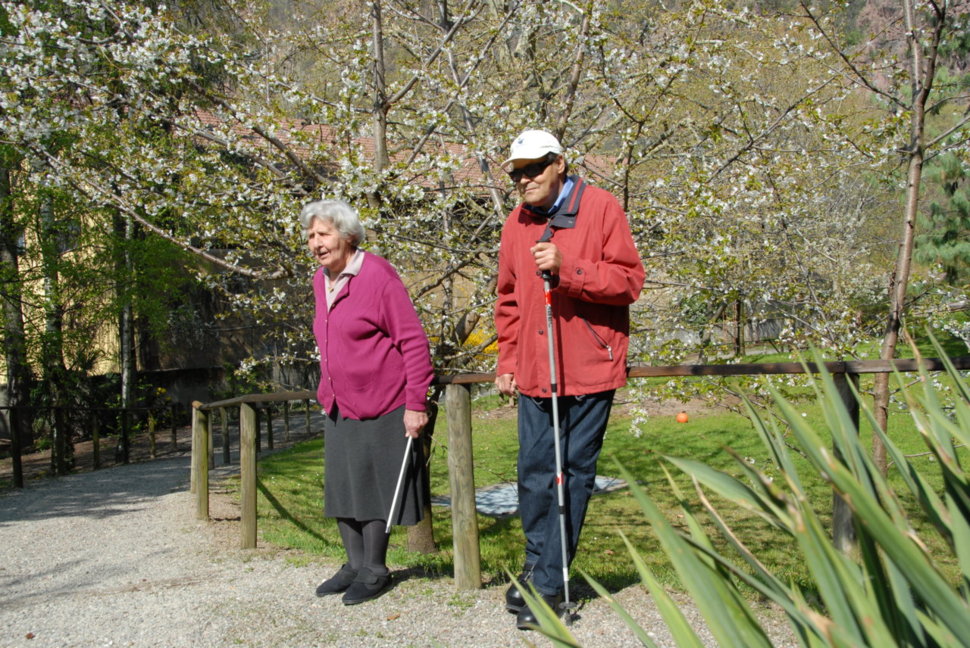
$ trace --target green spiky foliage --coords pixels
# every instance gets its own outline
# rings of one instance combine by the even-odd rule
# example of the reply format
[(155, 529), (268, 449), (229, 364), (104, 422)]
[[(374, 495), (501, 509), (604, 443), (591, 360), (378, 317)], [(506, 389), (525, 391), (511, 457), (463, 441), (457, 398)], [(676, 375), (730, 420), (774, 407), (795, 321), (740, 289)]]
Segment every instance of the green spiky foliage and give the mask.
[[(672, 523), (631, 474), (621, 467), (656, 537), (719, 647), (772, 646), (772, 639), (753, 599), (768, 601), (786, 616), (793, 638), (802, 646), (970, 646), (970, 476), (961, 464), (961, 452), (970, 440), (970, 389), (965, 378), (947, 362), (949, 377), (956, 386), (954, 403), (943, 403), (933, 380), (925, 371), (918, 386), (904, 391), (908, 406), (931, 461), (918, 461), (903, 454), (890, 438), (879, 431), (894, 465), (889, 477), (884, 477), (871, 461), (831, 376), (823, 373), (814, 384), (829, 434), (819, 434), (786, 399), (775, 393), (778, 420), (748, 405), (749, 419), (773, 457), (775, 479), (737, 456), (738, 476), (690, 459), (666, 457), (667, 462), (692, 480), (698, 497), (688, 498), (670, 473), (667, 480), (682, 503), (681, 519)], [(759, 559), (757, 543), (743, 542), (717, 511), (717, 497), (740, 506), (772, 528), (785, 532), (812, 575), (809, 583), (793, 583), (769, 571)], [(856, 545), (851, 551), (840, 551), (802, 484), (810, 472), (819, 473), (848, 504), (853, 516)], [(631, 543), (627, 543), (644, 586), (653, 597), (678, 646), (704, 646), (704, 642)], [(541, 631), (559, 645), (576, 645), (567, 628), (551, 614), (539, 615)], [(647, 647), (657, 644), (613, 599), (606, 589), (587, 578)], [(957, 565), (956, 575), (940, 568), (943, 563)]]

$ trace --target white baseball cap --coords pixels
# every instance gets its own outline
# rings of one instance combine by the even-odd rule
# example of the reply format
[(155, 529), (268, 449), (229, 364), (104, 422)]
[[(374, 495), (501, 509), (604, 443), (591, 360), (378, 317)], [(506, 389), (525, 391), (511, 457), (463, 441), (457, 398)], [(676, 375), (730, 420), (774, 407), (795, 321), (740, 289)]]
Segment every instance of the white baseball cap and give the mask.
[(524, 159), (529, 160), (542, 158), (549, 153), (553, 153), (557, 155), (562, 155), (562, 147), (558, 139), (550, 133), (542, 130), (526, 130), (513, 140), (511, 147), (510, 157), (501, 164), (502, 168), (507, 169), (514, 161)]

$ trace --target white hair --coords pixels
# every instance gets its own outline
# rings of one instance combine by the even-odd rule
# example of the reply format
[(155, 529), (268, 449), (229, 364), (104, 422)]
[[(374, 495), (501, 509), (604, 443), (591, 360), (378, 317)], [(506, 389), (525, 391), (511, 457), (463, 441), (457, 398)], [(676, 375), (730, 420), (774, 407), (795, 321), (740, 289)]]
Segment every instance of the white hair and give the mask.
[(314, 219), (330, 222), (344, 239), (345, 239), (355, 248), (365, 240), (366, 234), (355, 209), (345, 202), (340, 200), (320, 200), (306, 204), (300, 214), (300, 222), (305, 234), (309, 230)]

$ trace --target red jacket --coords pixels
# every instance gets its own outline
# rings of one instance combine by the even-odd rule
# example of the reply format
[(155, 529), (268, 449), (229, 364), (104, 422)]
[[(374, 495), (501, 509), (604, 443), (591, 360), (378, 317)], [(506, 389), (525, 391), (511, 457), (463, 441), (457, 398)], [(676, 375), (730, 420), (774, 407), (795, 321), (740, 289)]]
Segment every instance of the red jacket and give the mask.
[[(562, 263), (558, 277), (553, 278), (552, 301), (558, 393), (565, 396), (595, 393), (621, 387), (626, 383), (626, 361), (629, 343), (629, 305), (637, 300), (646, 275), (633, 240), (626, 216), (615, 197), (605, 190), (585, 185), (574, 228), (554, 229), (551, 240), (561, 251)], [(529, 250), (544, 233), (547, 219), (536, 216), (519, 204), (509, 215), (502, 231), (495, 317), (499, 348), (497, 374), (513, 373), (520, 393), (536, 397), (550, 397), (550, 376), (543, 281)]]

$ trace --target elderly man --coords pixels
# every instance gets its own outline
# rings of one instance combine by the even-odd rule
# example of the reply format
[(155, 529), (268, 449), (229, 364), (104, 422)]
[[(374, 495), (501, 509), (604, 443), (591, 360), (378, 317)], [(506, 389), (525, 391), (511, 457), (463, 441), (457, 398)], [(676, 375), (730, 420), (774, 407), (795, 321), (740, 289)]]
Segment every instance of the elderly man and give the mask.
[[(518, 492), (521, 519), (526, 541), (524, 568), (518, 580), (531, 584), (553, 610), (561, 608), (567, 567), (574, 557), (595, 479), (596, 466), (616, 389), (626, 383), (629, 336), (629, 306), (638, 298), (645, 275), (625, 214), (616, 198), (606, 191), (586, 184), (582, 177), (569, 175), (561, 144), (555, 136), (542, 130), (526, 130), (513, 140), (510, 156), (503, 164), (523, 201), (509, 215), (502, 230), (495, 316), (499, 347), (496, 386), (503, 395), (518, 392)], [(517, 627), (527, 630), (537, 619), (514, 584), (506, 594), (507, 608), (517, 614)], [(564, 485), (564, 511), (559, 512), (552, 399), (558, 404)], [(544, 276), (549, 283), (554, 326), (551, 332), (546, 329)], [(552, 338), (558, 389), (553, 394), (549, 354), (549, 334)], [(565, 519), (567, 564), (563, 564), (560, 515)]]

